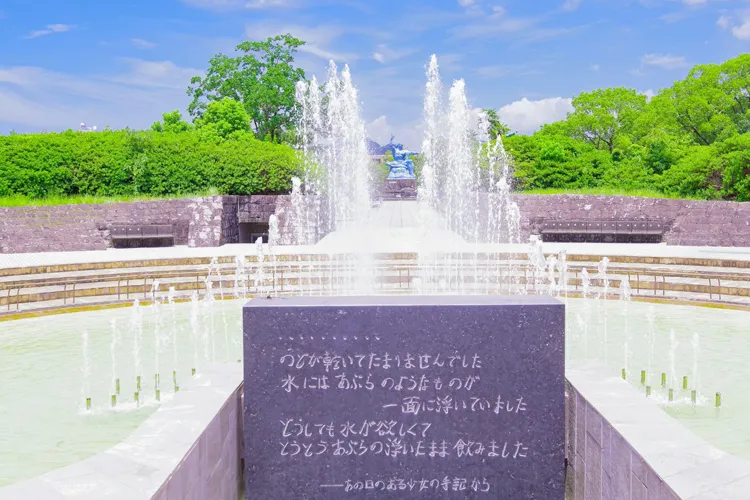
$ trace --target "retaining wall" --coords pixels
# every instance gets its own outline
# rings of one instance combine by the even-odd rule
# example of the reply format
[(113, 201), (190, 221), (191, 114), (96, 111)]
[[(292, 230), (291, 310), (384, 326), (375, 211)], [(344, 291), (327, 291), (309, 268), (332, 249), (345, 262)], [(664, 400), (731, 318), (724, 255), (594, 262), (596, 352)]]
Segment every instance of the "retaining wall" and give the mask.
[(527, 241), (529, 235), (538, 232), (541, 219), (583, 220), (606, 220), (611, 219), (638, 220), (657, 220), (666, 223), (669, 227), (662, 240), (670, 245), (750, 247), (750, 203), (743, 203), (720, 201), (702, 201), (614, 196), (560, 195), (513, 195), (520, 208), (522, 241)]
[(270, 215), (274, 213), (278, 204), (288, 204), (288, 196), (213, 196), (207, 197), (104, 204), (10, 207), (0, 208), (0, 253), (18, 253), (60, 251), (103, 250), (111, 247), (110, 232), (112, 226), (120, 224), (171, 224), (175, 232), (175, 244), (193, 247), (214, 247), (239, 241), (239, 222), (267, 222)]
[(244, 455), (243, 448), (244, 443), (243, 432), (242, 401), (243, 385), (241, 385), (232, 393), (223, 406), (203, 431), (198, 439), (160, 488), (150, 499), (155, 500), (199, 500), (203, 499), (222, 500), (236, 500), (240, 499), (244, 481), (241, 459)]
[(583, 368), (566, 370), (566, 457), (568, 464), (566, 483), (566, 499), (578, 500), (746, 500), (750, 491), (750, 461), (721, 451), (698, 437), (626, 382), (608, 374), (605, 368), (588, 366)]
[[(292, 216), (291, 197), (287, 195), (254, 195), (250, 196), (222, 196), (91, 205), (36, 206), (0, 208), (0, 253), (13, 253), (88, 250), (99, 250), (111, 247), (110, 228), (117, 224), (172, 224), (175, 231), (175, 244), (196, 247), (210, 247), (239, 242), (239, 223), (267, 223), (271, 214), (277, 214), (284, 244), (295, 244), (287, 226)], [(735, 246), (750, 247), (750, 203), (678, 200), (616, 196), (558, 195), (519, 195), (513, 195), (521, 210), (521, 241), (527, 241), (529, 235), (538, 232), (542, 219), (585, 220), (624, 219), (629, 220), (653, 219), (664, 222), (669, 226), (663, 240), (670, 245), (713, 246)], [(305, 239), (315, 242), (326, 234), (307, 234)], [(315, 201), (309, 196), (307, 212), (313, 209)], [(485, 196), (480, 211), (486, 213), (487, 200)], [(317, 222), (316, 229), (323, 228), (328, 224)], [(328, 216), (324, 213), (320, 215), (324, 223)], [(327, 203), (318, 203), (324, 209)]]

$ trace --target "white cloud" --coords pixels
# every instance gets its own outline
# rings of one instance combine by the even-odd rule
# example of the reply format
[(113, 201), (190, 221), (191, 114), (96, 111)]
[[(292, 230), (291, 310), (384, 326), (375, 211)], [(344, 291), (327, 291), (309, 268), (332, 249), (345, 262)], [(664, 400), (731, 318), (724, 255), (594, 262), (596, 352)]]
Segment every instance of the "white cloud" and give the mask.
[(496, 5), (491, 8), (492, 13), (490, 17), (493, 18), (497, 18), (502, 16), (506, 14), (506, 12), (507, 12), (505, 8), (499, 5)]
[(502, 107), (498, 111), (498, 115), (501, 121), (506, 124), (514, 131), (525, 134), (534, 132), (539, 129), (542, 125), (564, 119), (568, 113), (573, 111), (572, 98), (555, 97), (538, 100), (528, 100), (526, 97)]
[(520, 33), (534, 28), (537, 24), (538, 20), (531, 18), (518, 18), (503, 17), (499, 21), (487, 22), (483, 21), (460, 26), (452, 30), (453, 35), (458, 39), (486, 37), (496, 35), (507, 35)]
[(179, 67), (169, 62), (155, 63), (133, 59), (124, 61), (131, 70), (125, 74), (110, 76), (82, 75), (52, 71), (37, 67), (10, 67), (0, 68), (0, 122), (8, 128), (22, 129), (26, 131), (59, 130), (77, 127), (82, 121), (95, 125), (101, 129), (107, 126), (118, 128), (129, 126), (133, 128), (146, 128), (164, 112), (176, 109), (184, 109), (190, 100), (185, 93), (187, 82), (178, 83), (183, 79), (179, 75), (192, 74), (195, 70)]
[(682, 10), (683, 11), (678, 11), (665, 14), (659, 17), (659, 19), (667, 23), (676, 23), (686, 19), (691, 15), (690, 11)]
[(732, 28), (732, 33), (734, 37), (740, 40), (750, 40), (750, 19), (745, 19), (742, 23)]
[(268, 22), (264, 22), (245, 25), (245, 34), (248, 39), (259, 40), (285, 33), (290, 33), (297, 38), (307, 43), (297, 49), (301, 52), (306, 53), (328, 60), (332, 59), (337, 62), (349, 62), (359, 59), (359, 54), (338, 51), (330, 47), (336, 39), (347, 33), (362, 33), (362, 30), (352, 27), (343, 27), (335, 25), (321, 25), (312, 27), (290, 24), (279, 24)]
[(475, 0), (458, 0), (459, 7), (460, 6), (464, 8), (469, 8), (475, 5)]
[(484, 39), (493, 37), (506, 38), (515, 44), (524, 44), (533, 43), (575, 34), (585, 29), (588, 25), (580, 25), (569, 27), (546, 27), (541, 24), (547, 20), (549, 16), (525, 17), (513, 17), (503, 9), (488, 15), (484, 14), (473, 16), (471, 20), (463, 24), (450, 29), (449, 30), (454, 39), (460, 40), (474, 38)]
[(419, 151), (421, 147), (423, 129), (423, 125), (401, 125), (393, 126), (389, 124), (386, 116), (382, 115), (377, 118), (365, 124), (366, 133), (369, 138), (381, 145), (387, 144), (392, 134), (394, 137), (394, 142), (400, 142), (408, 149), (415, 151)]
[(393, 133), (392, 128), (388, 123), (385, 115), (382, 115), (374, 120), (365, 124), (365, 127), (367, 135), (370, 139), (382, 145), (387, 144), (391, 134)]
[(74, 27), (73, 25), (59, 24), (50, 24), (52, 25), (47, 25), (45, 29), (37, 30), (30, 32), (26, 37), (27, 39), (31, 39), (52, 34), (56, 33), (60, 33), (67, 32), (73, 29)]
[(653, 53), (651, 54), (647, 54), (643, 56), (641, 61), (643, 65), (659, 67), (665, 69), (673, 69), (686, 67), (688, 64), (683, 56), (674, 56), (667, 54), (657, 54)]
[(130, 40), (130, 41), (133, 46), (137, 48), (144, 49), (150, 49), (156, 47), (157, 45), (156, 43), (148, 41), (143, 39), (138, 38), (134, 38)]
[(203, 71), (193, 68), (183, 68), (170, 61), (149, 61), (133, 58), (124, 58), (121, 60), (129, 66), (129, 71), (125, 74), (107, 78), (108, 80), (129, 85), (145, 87), (158, 87), (178, 89), (186, 89), (192, 77), (201, 75)]
[(600, 65), (596, 64), (594, 64), (590, 66), (590, 69), (595, 72), (601, 71), (600, 70)]
[(649, 89), (639, 92), (641, 94), (646, 96), (647, 100), (648, 101), (649, 101), (655, 96), (655, 92), (651, 89)]
[(437, 54), (438, 63), (441, 72), (455, 72), (461, 70), (462, 66), (461, 62), (465, 55), (458, 53), (448, 53), (444, 54)]
[(54, 107), (28, 99), (18, 93), (0, 86), (0, 123), (10, 124), (11, 128), (28, 127), (35, 131), (44, 130), (58, 130), (76, 127), (80, 120), (82, 110), (63, 105), (58, 102)]
[(411, 49), (396, 50), (389, 48), (386, 44), (381, 44), (376, 47), (376, 51), (373, 54), (373, 59), (381, 63), (391, 62), (402, 58), (414, 53), (418, 50), (413, 48)]
[(743, 12), (738, 20), (727, 15), (723, 15), (719, 17), (716, 24), (720, 28), (726, 30), (731, 30), (732, 35), (739, 40), (750, 40), (750, 12)]
[(561, 9), (565, 11), (573, 11), (578, 9), (582, 3), (583, 0), (564, 0), (566, 1), (562, 4)]

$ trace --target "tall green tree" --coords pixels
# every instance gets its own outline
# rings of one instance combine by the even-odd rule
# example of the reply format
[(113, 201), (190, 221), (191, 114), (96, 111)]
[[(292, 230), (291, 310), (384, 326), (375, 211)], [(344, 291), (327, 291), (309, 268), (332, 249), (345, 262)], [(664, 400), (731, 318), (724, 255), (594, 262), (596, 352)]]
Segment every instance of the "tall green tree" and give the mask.
[(297, 49), (306, 43), (288, 34), (269, 37), (266, 41), (253, 42), (246, 41), (238, 45), (236, 50), (242, 54), (233, 58), (220, 53), (211, 58), (208, 71), (204, 77), (197, 76), (192, 78), (187, 94), (194, 99), (187, 109), (193, 117), (201, 117), (210, 102), (228, 98), (241, 102), (251, 120), (252, 128), (258, 138), (279, 142), (284, 133), (294, 122), (296, 107), (295, 97), (296, 83), (306, 78), (303, 70), (294, 66), (294, 55)]
[(739, 133), (745, 133), (750, 131), (750, 54), (743, 54), (738, 57), (725, 62), (720, 66), (722, 73), (721, 84), (724, 91), (731, 99), (729, 102), (732, 119)]
[(599, 89), (592, 92), (584, 92), (578, 95), (572, 102), (574, 110), (567, 118), (570, 133), (573, 137), (587, 142), (598, 149), (614, 152), (618, 139), (631, 128), (636, 116), (642, 111), (646, 104), (646, 96), (638, 93), (632, 89), (619, 87), (615, 88)]
[(202, 137), (211, 137), (225, 139), (236, 133), (248, 132), (251, 126), (250, 117), (241, 103), (227, 97), (220, 100), (210, 102), (201, 117), (195, 120), (195, 125)]
[[(747, 77), (742, 78), (742, 64), (739, 59), (728, 62), (721, 66), (714, 64), (702, 64), (694, 67), (685, 79), (676, 81), (672, 86), (660, 91), (650, 104), (654, 111), (666, 127), (673, 123), (673, 128), (691, 138), (694, 144), (705, 146), (724, 140), (737, 133), (745, 124), (747, 107), (750, 102), (742, 95), (748, 85)], [(725, 67), (731, 73), (731, 77), (724, 71)], [(746, 68), (750, 59), (745, 59)]]
[(489, 124), (489, 131), (490, 139), (493, 140), (497, 139), (498, 136), (505, 136), (509, 134), (510, 128), (506, 125), (501, 122), (497, 113), (496, 110), (489, 108), (484, 108), (482, 111), (486, 114)]
[(163, 113), (161, 121), (154, 122), (151, 127), (151, 130), (158, 132), (167, 132), (178, 133), (187, 131), (191, 129), (192, 125), (183, 119), (179, 109), (171, 112)]

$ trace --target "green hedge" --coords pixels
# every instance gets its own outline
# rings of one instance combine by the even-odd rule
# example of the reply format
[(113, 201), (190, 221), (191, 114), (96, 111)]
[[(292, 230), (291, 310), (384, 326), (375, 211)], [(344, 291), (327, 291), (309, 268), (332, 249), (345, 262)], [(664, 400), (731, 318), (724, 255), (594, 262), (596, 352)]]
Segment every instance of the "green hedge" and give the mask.
[(215, 189), (222, 194), (267, 194), (288, 192), (291, 188), (291, 177), (300, 173), (297, 153), (290, 147), (256, 140), (250, 133), (234, 135), (228, 140), (206, 140), (194, 131), (180, 133), (138, 132), (123, 130), (92, 133), (73, 132), (0, 136), (0, 196), (22, 195), (34, 198), (77, 195), (112, 196), (132, 195), (169, 196), (193, 194)]
[(663, 147), (658, 144), (647, 147), (633, 145), (624, 153), (616, 149), (613, 154), (597, 149), (582, 141), (564, 136), (538, 135), (508, 137), (504, 142), (507, 151), (513, 158), (515, 188), (522, 191), (555, 190), (618, 189), (625, 193), (646, 190), (658, 191), (669, 197), (730, 200), (742, 202), (750, 201), (750, 133), (736, 135), (725, 140), (706, 146), (694, 145), (663, 153), (662, 156), (670, 155), (668, 168), (658, 168), (661, 162), (657, 154)]

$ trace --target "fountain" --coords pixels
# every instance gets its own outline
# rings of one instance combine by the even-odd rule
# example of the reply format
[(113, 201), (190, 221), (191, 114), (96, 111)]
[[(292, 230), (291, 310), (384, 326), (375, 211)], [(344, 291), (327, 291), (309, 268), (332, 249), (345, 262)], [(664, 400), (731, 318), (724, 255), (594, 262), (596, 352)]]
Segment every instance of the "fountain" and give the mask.
[[(175, 392), (178, 373), (187, 388), (191, 372), (199, 381), (202, 368), (213, 361), (234, 362), (241, 357), (238, 313), (242, 300), (274, 294), (469, 293), (529, 293), (565, 296), (569, 313), (567, 361), (571, 365), (612, 357), (611, 372), (619, 377), (622, 369), (636, 374), (645, 368), (651, 374), (669, 373), (669, 388), (680, 391), (682, 375), (691, 375), (691, 389), (698, 391), (698, 357), (703, 392), (721, 389), (727, 409), (720, 417), (728, 430), (715, 430), (718, 416), (704, 417), (680, 400), (667, 404), (663, 391), (652, 394), (654, 401), (662, 401), (670, 414), (721, 447), (750, 457), (750, 443), (736, 443), (738, 415), (750, 416), (750, 406), (742, 400), (747, 384), (739, 371), (727, 374), (724, 363), (742, 366), (750, 346), (740, 327), (746, 319), (740, 312), (638, 303), (627, 276), (610, 291), (609, 258), (585, 262), (591, 273), (563, 250), (550, 252), (538, 236), (521, 246), (519, 209), (512, 196), (512, 165), (501, 139), (488, 140), (486, 117), (476, 119), (469, 108), (464, 81), (454, 82), (445, 99), (435, 56), (428, 65), (424, 105), (425, 131), (421, 146), (422, 167), (417, 200), (390, 201), (373, 208), (364, 133), (357, 93), (348, 68), (329, 67), (328, 82), (320, 86), (315, 78), (296, 87), (301, 112), (298, 127), (306, 168), (300, 178), (294, 179), (290, 205), (270, 218), (268, 245), (259, 240), (248, 254), (234, 256), (234, 276), (222, 276), (218, 257), (211, 258), (202, 290), (192, 291), (189, 302), (182, 305), (173, 286), (162, 305), (158, 279), (150, 287), (151, 307), (134, 298), (132, 310), (85, 313), (87, 329), (82, 333), (74, 318), (57, 319), (64, 342), (54, 348), (64, 353), (59, 380), (36, 378), (45, 371), (45, 356), (36, 357), (28, 381), (12, 375), (27, 371), (18, 359), (0, 352), (0, 371), (9, 370), (11, 383), (0, 391), (10, 408), (24, 408), (24, 399), (13, 392), (54, 394), (43, 411), (59, 413), (85, 453), (92, 454), (125, 437), (157, 404), (138, 387), (140, 377), (171, 369)], [(394, 228), (379, 224), (379, 217), (396, 206), (414, 215), (409, 226)], [(58, 455), (33, 471), (12, 469), (6, 482), (19, 480), (71, 461)], [(22, 434), (24, 439), (38, 442), (43, 454), (56, 451), (56, 437), (37, 429)], [(51, 325), (48, 318), (35, 318), (38, 322), (7, 323), (8, 338), (26, 338), (35, 325)], [(112, 435), (103, 438), (87, 417), (110, 418)], [(23, 449), (25, 441), (10, 435), (0, 438), (0, 449)], [(124, 396), (115, 412), (100, 403), (119, 391), (121, 382)], [(70, 419), (69, 401), (78, 409), (90, 397), (93, 411)], [(32, 455), (0, 455), (0, 468), (17, 461), (33, 461)], [(687, 345), (693, 339), (692, 372), (689, 353), (681, 358), (678, 345)], [(698, 333), (710, 329), (714, 338), (703, 337), (704, 351), (700, 351)], [(396, 161), (407, 161), (410, 153), (398, 145)], [(140, 408), (129, 399), (138, 391)], [(387, 260), (398, 254), (407, 255), (394, 263)], [(603, 300), (619, 293), (620, 301)], [(171, 343), (172, 353), (164, 352), (166, 343)], [(0, 429), (10, 425), (0, 417)], [(628, 317), (647, 319), (641, 324)], [(375, 258), (380, 251), (390, 257)], [(21, 410), (32, 421), (30, 410)], [(696, 408), (704, 400), (696, 396)], [(280, 276), (287, 273), (284, 287)]]

